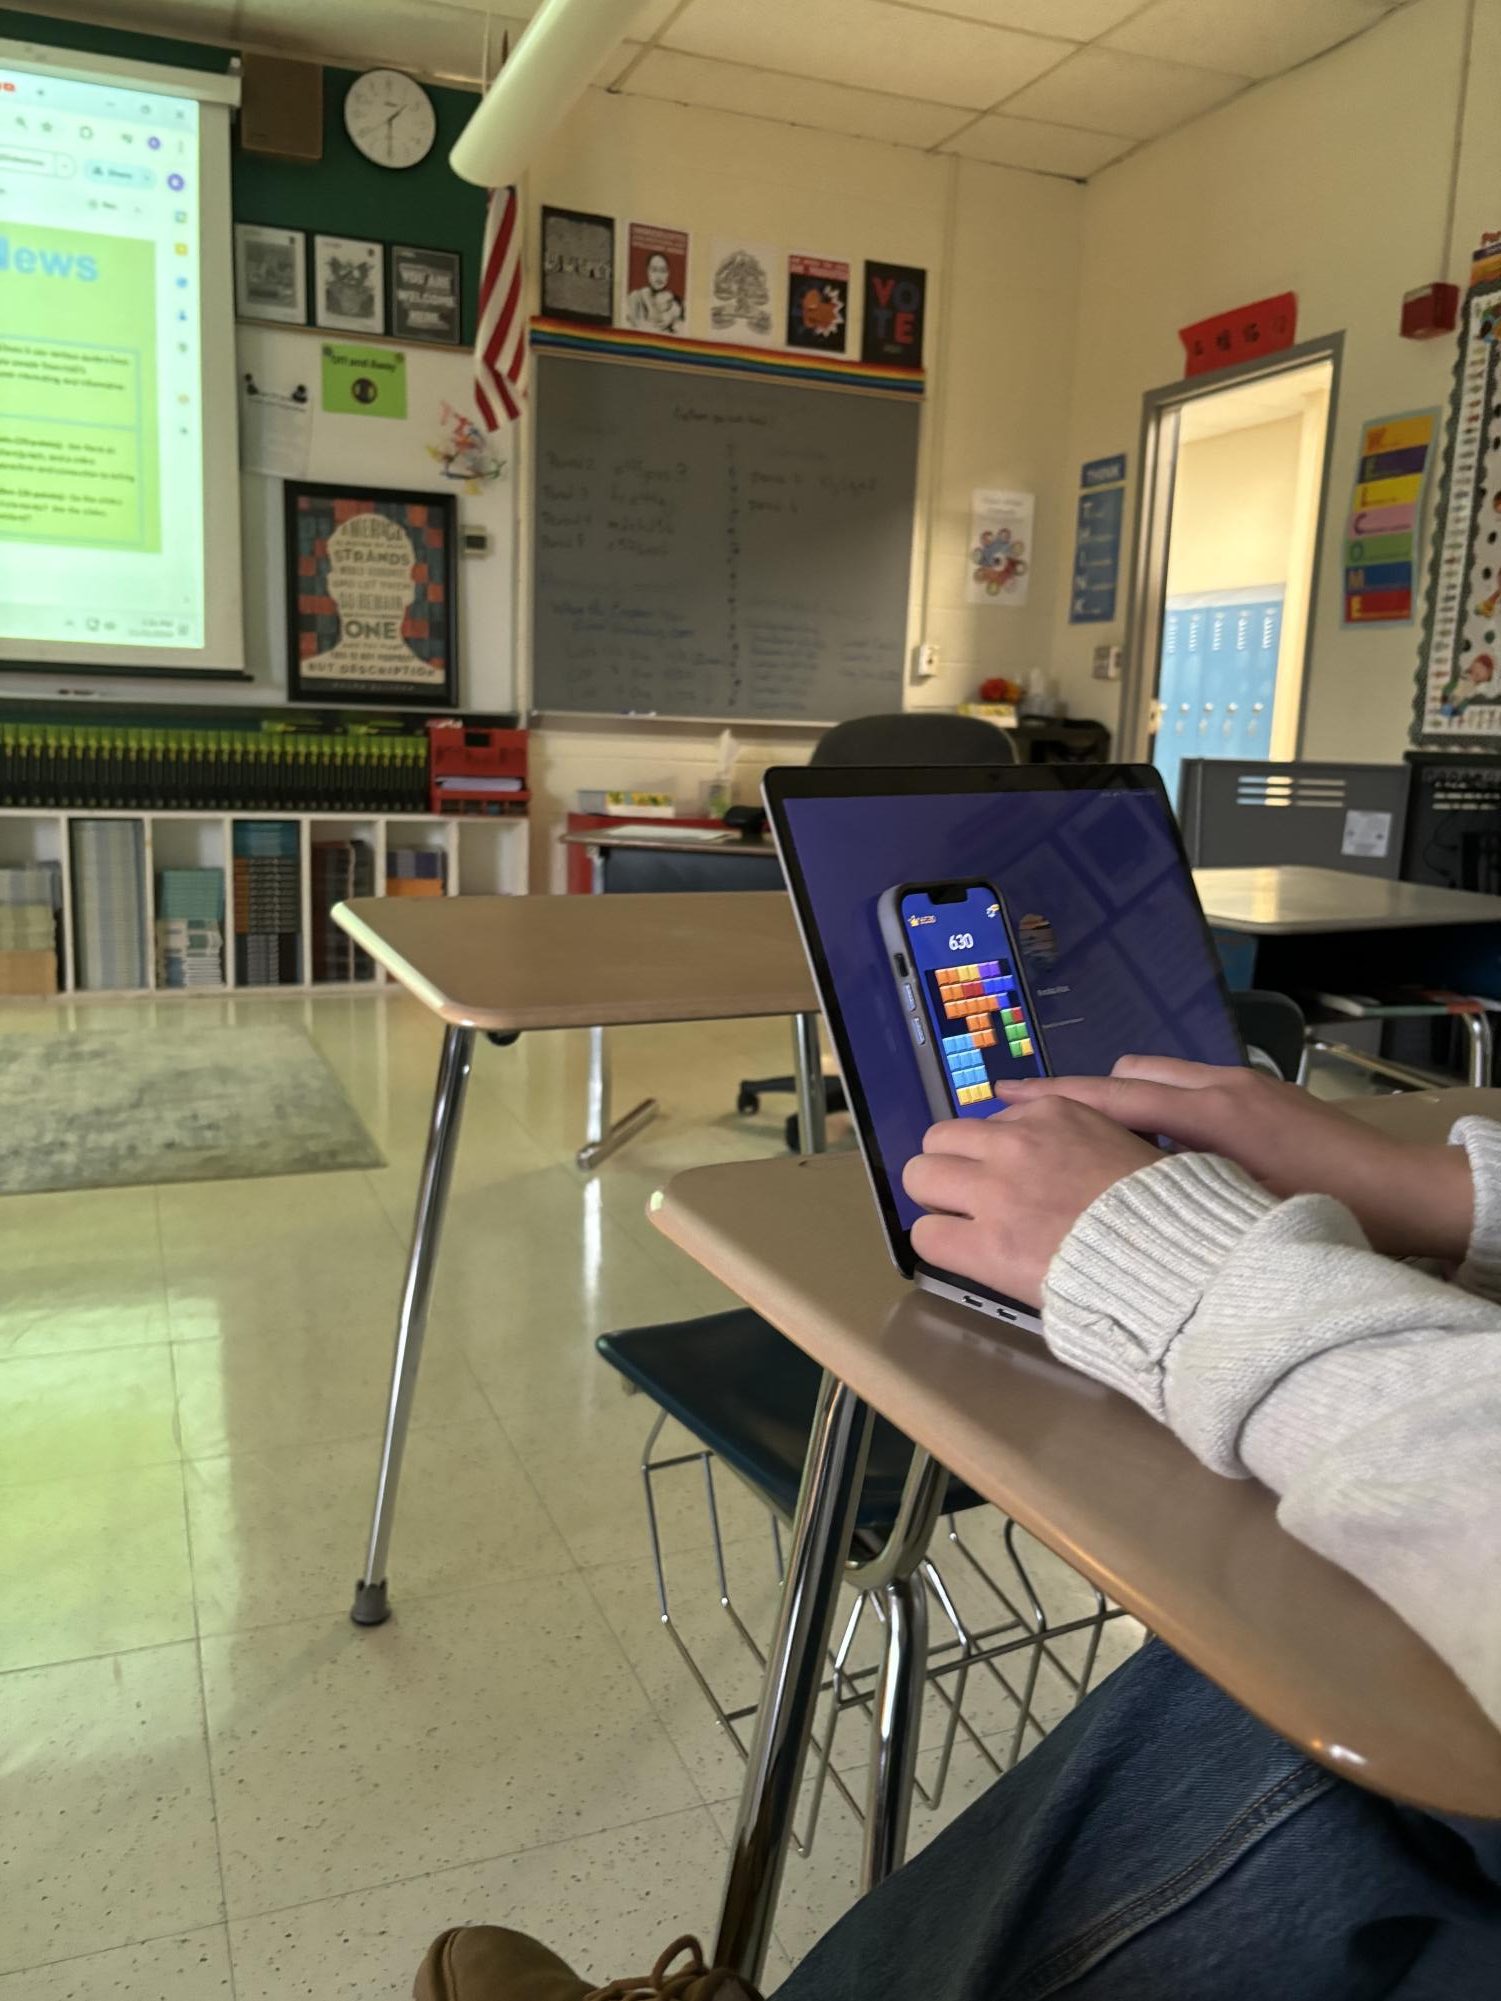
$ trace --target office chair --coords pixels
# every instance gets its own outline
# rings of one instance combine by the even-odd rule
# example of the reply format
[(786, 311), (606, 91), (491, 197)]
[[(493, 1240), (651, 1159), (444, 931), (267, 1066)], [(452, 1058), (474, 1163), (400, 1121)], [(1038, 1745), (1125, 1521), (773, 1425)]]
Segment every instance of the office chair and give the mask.
[[(981, 718), (934, 711), (913, 710), (857, 718), (833, 726), (817, 741), (809, 763), (850, 767), (1007, 766), (1016, 763), (1012, 742), (999, 728)], [(744, 1116), (757, 1112), (763, 1093), (794, 1093), (797, 1085), (791, 1074), (740, 1080), (735, 1109)], [(826, 1113), (847, 1110), (842, 1084), (836, 1078), (824, 1079)], [(796, 1115), (786, 1121), (786, 1144), (791, 1151), (799, 1150)]]

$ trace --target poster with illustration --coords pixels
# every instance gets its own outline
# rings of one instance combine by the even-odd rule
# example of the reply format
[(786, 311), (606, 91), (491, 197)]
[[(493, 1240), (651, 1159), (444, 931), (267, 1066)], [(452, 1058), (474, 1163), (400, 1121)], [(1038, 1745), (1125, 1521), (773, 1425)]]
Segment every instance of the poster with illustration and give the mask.
[(922, 367), (925, 307), (926, 273), (922, 268), (867, 260), (864, 267), (862, 359), (866, 362), (916, 369)]
[(687, 232), (634, 222), (628, 226), (623, 324), (632, 330), (659, 335), (683, 335), (686, 331), (689, 238)]
[(850, 265), (843, 262), (795, 254), (788, 259), (788, 297), (786, 342), (789, 347), (835, 354), (845, 353), (849, 315)]
[(1031, 493), (976, 488), (972, 493), (972, 510), (968, 554), (966, 601), (972, 604), (1020, 607), (1027, 602), (1032, 553), (1035, 498)]
[(732, 240), (716, 242), (712, 249), (709, 320), (711, 337), (724, 342), (765, 346), (776, 345), (782, 320), (782, 259), (777, 249)]
[(456, 503), (451, 495), (289, 481), (285, 487), (289, 692), (291, 700), (454, 705), (457, 699)]
[(614, 223), (612, 217), (547, 206), (541, 210), (541, 311), (544, 316), (607, 326), (612, 323), (614, 298)]
[[(1465, 303), (1449, 418), (1443, 479), (1431, 534), (1424, 639), (1419, 659), (1412, 737), (1419, 744), (1443, 747), (1466, 743), (1493, 746), (1501, 740), (1501, 362), (1501, 279), (1473, 288)], [(1364, 531), (1375, 534), (1380, 524), (1367, 519)]]

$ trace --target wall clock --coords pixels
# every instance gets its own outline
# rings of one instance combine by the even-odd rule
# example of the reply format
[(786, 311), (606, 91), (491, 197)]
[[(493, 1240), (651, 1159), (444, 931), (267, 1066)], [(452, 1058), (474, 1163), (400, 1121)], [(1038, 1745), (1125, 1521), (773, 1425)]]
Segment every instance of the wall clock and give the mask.
[(415, 79), (395, 70), (375, 69), (358, 76), (343, 100), (346, 132), (360, 153), (375, 165), (392, 170), (410, 169), (420, 163), (433, 147), (437, 126), (435, 108), (426, 90)]

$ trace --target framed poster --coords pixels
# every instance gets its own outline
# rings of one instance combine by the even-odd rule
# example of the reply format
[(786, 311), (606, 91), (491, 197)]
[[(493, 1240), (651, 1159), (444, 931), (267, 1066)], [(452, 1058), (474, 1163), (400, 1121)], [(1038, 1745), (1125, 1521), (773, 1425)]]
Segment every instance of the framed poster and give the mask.
[(235, 308), (237, 318), (266, 320), (299, 326), (307, 324), (306, 239), (304, 231), (237, 222), (234, 226)]
[(457, 506), (452, 494), (398, 491), (353, 485), (287, 481), (285, 489), (285, 540), (289, 700), (325, 703), (355, 702), (451, 708), (458, 702)]
[(461, 341), (462, 266), (459, 252), (393, 245), (390, 251), (391, 336), (399, 340), (458, 346)]
[(380, 242), (317, 234), (314, 238), (314, 284), (313, 321), (317, 327), (382, 335), (386, 332), (384, 252)]
[(546, 206), (541, 210), (541, 315), (607, 326), (613, 323), (614, 287), (614, 222), (612, 217)]

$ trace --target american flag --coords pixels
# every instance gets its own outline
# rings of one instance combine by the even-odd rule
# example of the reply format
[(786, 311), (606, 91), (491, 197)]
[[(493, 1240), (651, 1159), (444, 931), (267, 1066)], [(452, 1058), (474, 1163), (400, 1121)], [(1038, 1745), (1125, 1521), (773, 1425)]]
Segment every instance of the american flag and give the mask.
[(518, 418), (524, 393), (527, 352), (521, 261), (521, 218), (515, 187), (492, 190), (489, 195), (478, 299), (478, 323), (475, 362), (475, 396), (483, 430), (490, 434)]

